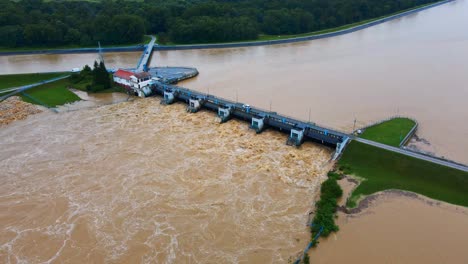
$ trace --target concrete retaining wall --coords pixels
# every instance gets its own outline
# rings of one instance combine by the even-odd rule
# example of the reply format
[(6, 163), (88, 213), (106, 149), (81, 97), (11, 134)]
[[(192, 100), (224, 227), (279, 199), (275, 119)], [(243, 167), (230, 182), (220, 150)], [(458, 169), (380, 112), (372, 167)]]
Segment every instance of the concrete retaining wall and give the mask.
[(415, 125), (413, 127), (408, 133), (405, 138), (401, 141), (399, 147), (401, 147), (407, 144), (407, 143), (413, 136), (415, 134), (418, 127), (418, 124), (415, 120)]

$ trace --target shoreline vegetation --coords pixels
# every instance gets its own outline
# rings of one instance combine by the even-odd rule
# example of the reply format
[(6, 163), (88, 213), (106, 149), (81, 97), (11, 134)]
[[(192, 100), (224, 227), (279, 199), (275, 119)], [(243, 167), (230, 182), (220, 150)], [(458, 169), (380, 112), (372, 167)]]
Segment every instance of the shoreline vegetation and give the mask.
[[(178, 42), (165, 42), (167, 43), (156, 42), (160, 45), (163, 45), (164, 48), (169, 48), (172, 46), (177, 46), (184, 47), (182, 46), (201, 45), (232, 44), (252, 43), (260, 43), (265, 42), (265, 44), (270, 41), (281, 40), (293, 40), (298, 38), (315, 36), (328, 33), (336, 33), (345, 30), (364, 25), (380, 20), (392, 17), (406, 12), (413, 11), (420, 9), (425, 10), (423, 9), (429, 6), (436, 6), (446, 2), (450, 2), (454, 0), (441, 0), (417, 6), (382, 16), (365, 20), (336, 27), (324, 29), (316, 31), (308, 32), (297, 34), (273, 35), (263, 34), (259, 34), (257, 39), (229, 42), (224, 42), (206, 43), (208, 42), (194, 43), (186, 44)], [(305, 38), (304, 41), (308, 41)]]
[[(350, 208), (356, 207), (363, 198), (378, 192), (390, 189), (396, 189), (414, 192), (438, 200), (458, 205), (468, 206), (468, 173), (429, 162), (400, 154), (355, 141), (352, 141), (347, 147), (337, 164), (340, 173), (351, 176), (358, 182), (358, 186), (353, 190), (345, 205)], [(398, 147), (416, 130), (417, 123), (409, 118), (397, 117), (365, 128), (360, 137), (388, 145)]]
[[(315, 205), (314, 217), (311, 223), (311, 242), (298, 262), (309, 263), (308, 251), (319, 243), (318, 237), (326, 237), (333, 232), (340, 230), (335, 221), (338, 211), (347, 214), (357, 214), (369, 207), (372, 202), (385, 193), (395, 193), (409, 197), (425, 197), (457, 206), (468, 207), (468, 173), (382, 149), (355, 141), (351, 141), (340, 159), (336, 164), (335, 168), (328, 173), (328, 178), (322, 184), (320, 190), (320, 198)], [(417, 123), (409, 118), (397, 117), (367, 127), (360, 136), (363, 138), (398, 147), (417, 127)], [(355, 185), (347, 191), (344, 204), (339, 205), (338, 201), (343, 195), (342, 185), (337, 181), (344, 179)]]
[[(400, 7), (392, 7), (393, 11), (386, 12), (380, 15), (368, 18), (361, 14), (364, 11), (356, 10), (356, 11), (362, 18), (357, 21), (343, 22), (328, 22), (329, 27), (317, 25), (317, 21), (313, 22), (314, 16), (310, 17), (306, 16), (305, 18), (300, 16), (298, 17), (303, 20), (297, 25), (302, 24), (311, 19), (310, 29), (318, 27), (318, 30), (306, 30), (303, 28), (292, 29), (296, 24), (289, 20), (292, 28), (288, 28), (274, 27), (280, 29), (268, 29), (271, 25), (260, 24), (262, 31), (258, 31), (254, 38), (227, 40), (212, 40), (206, 39), (201, 41), (196, 38), (190, 38), (189, 41), (179, 41), (174, 37), (169, 37), (173, 33), (162, 30), (163, 31), (156, 31), (149, 29), (146, 31), (158, 35), (159, 44), (165, 44), (155, 48), (164, 49), (181, 49), (190, 47), (191, 45), (196, 46), (207, 46), (205, 47), (195, 47), (198, 48), (210, 48), (210, 45), (240, 45), (240, 48), (243, 44), (248, 45), (266, 45), (273, 41), (277, 41), (281, 40), (286, 41), (298, 41), (298, 38), (306, 38), (328, 33), (335, 33), (355, 27), (360, 26), (407, 12), (426, 8), (432, 5), (436, 6), (449, 1), (433, 1), (429, 0), (425, 3), (412, 7), (409, 0)], [(86, 45), (73, 43), (75, 44), (59, 45), (54, 45), (57, 47), (44, 49), (43, 47), (36, 47), (16, 45), (8, 47), (0, 44), (0, 54), (5, 55), (22, 53), (27, 54), (28, 51), (32, 54), (37, 53), (44, 53), (56, 51), (61, 51), (61, 53), (66, 53), (67, 48), (69, 52), (79, 52), (80, 48), (91, 48), (89, 52), (93, 52), (93, 43), (95, 48), (96, 47), (97, 39), (92, 43), (88, 41)], [(207, 3), (187, 7), (187, 10), (184, 10), (181, 16), (186, 14), (184, 12), (189, 13), (194, 19), (198, 19), (200, 15), (205, 15), (206, 12), (210, 13), (221, 13), (226, 12), (226, 6), (220, 7), (214, 11), (207, 12), (208, 7), (217, 7), (215, 3), (209, 2)], [(122, 48), (122, 51), (130, 51), (136, 49), (142, 45), (134, 44), (113, 43), (106, 45), (107, 41), (100, 41), (103, 46), (103, 51), (107, 48)], [(279, 15), (283, 12), (292, 11), (288, 9), (281, 9), (281, 12), (269, 12), (264, 10), (256, 10), (259, 12), (263, 12), (262, 15), (265, 20), (269, 15), (277, 19), (269, 19), (270, 23), (274, 24), (276, 20), (287, 19)], [(198, 29), (196, 36), (209, 36), (214, 32), (204, 32), (207, 28), (203, 26), (203, 29)], [(187, 30), (188, 25), (181, 22), (179, 18), (175, 18), (174, 22), (180, 22), (178, 26)], [(133, 41), (133, 43), (148, 43), (149, 37), (144, 35), (144, 41)], [(217, 24), (212, 20), (210, 26), (217, 26)], [(218, 29), (221, 31), (231, 27), (223, 27)], [(2, 36), (2, 28), (0, 28), (0, 36)], [(234, 4), (231, 8), (238, 8)], [(302, 9), (298, 6), (297, 12)], [(202, 16), (207, 19), (211, 16)], [(307, 14), (308, 11), (303, 11), (300, 12), (307, 12), (301, 15)], [(280, 32), (271, 32), (276, 30), (280, 30)], [(190, 35), (188, 31), (184, 34)], [(331, 14), (334, 19), (338, 19)], [(231, 4), (225, 4), (230, 7)], [(383, 11), (374, 11), (378, 13)], [(277, 18), (274, 16), (280, 16)], [(40, 40), (38, 43), (42, 43)], [(86, 50), (82, 50), (83, 53)]]

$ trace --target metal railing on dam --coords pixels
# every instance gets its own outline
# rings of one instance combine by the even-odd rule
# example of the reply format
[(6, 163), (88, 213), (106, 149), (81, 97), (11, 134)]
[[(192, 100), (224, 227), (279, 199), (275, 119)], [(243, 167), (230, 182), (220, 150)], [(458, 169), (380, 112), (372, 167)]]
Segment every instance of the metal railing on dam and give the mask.
[(388, 146), (380, 143), (360, 138), (352, 134), (349, 134), (332, 129), (310, 122), (303, 121), (273, 112), (250, 106), (242, 103), (229, 100), (208, 94), (199, 92), (160, 81), (155, 81), (151, 87), (153, 93), (163, 95), (163, 103), (170, 104), (177, 100), (182, 101), (188, 104), (187, 111), (194, 113), (203, 108), (217, 112), (222, 122), (226, 122), (233, 117), (250, 122), (250, 128), (255, 129), (257, 133), (261, 133), (267, 127), (275, 129), (283, 132), (290, 133), (286, 144), (299, 146), (306, 140), (308, 140), (328, 146), (332, 146), (336, 148), (333, 158), (334, 161), (343, 153), (344, 149), (351, 140), (355, 140), (361, 143), (367, 144), (385, 150), (437, 164), (451, 168), (468, 172), (468, 166), (436, 157), (425, 155), (408, 150), (403, 147), (400, 148)]
[(150, 37), (152, 38), (150, 42), (146, 47), (138, 63), (137, 64), (137, 71), (147, 71), (148, 65), (149, 60), (152, 54), (154, 46), (156, 41), (156, 37), (152, 36)]
[(163, 96), (163, 102), (170, 104), (176, 100), (183, 101), (189, 104), (187, 110), (194, 113), (203, 107), (210, 110), (217, 112), (222, 122), (229, 120), (229, 118), (234, 117), (251, 122), (251, 128), (255, 129), (258, 133), (262, 132), (264, 128), (268, 127), (290, 133), (287, 144), (299, 146), (305, 140), (309, 140), (329, 146), (337, 147), (333, 159), (336, 159), (341, 153), (345, 146), (350, 140), (350, 135), (331, 129), (322, 127), (310, 122), (306, 122), (273, 112), (254, 107), (241, 103), (232, 101), (222, 98), (181, 87), (160, 82), (155, 82), (152, 86), (152, 91)]

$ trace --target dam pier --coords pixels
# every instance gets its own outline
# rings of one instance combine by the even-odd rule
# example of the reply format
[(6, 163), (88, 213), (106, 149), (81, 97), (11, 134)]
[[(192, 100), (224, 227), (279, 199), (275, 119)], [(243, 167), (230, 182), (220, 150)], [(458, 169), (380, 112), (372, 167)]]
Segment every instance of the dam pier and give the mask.
[(341, 132), (319, 126), (313, 123), (305, 122), (273, 112), (253, 107), (249, 105), (202, 93), (185, 88), (156, 81), (151, 86), (153, 92), (163, 96), (162, 104), (171, 104), (176, 101), (182, 101), (188, 104), (187, 108), (187, 112), (195, 113), (204, 108), (216, 112), (219, 118), (221, 123), (227, 122), (230, 118), (237, 118), (246, 121), (250, 123), (250, 128), (254, 129), (257, 133), (261, 133), (266, 127), (271, 128), (288, 133), (290, 134), (286, 142), (289, 145), (300, 146), (305, 140), (309, 140), (329, 146), (336, 147), (336, 151), (333, 157), (334, 160), (340, 155), (345, 146), (350, 140), (349, 135)]
[(401, 146), (398, 148), (389, 146), (357, 137), (354, 133), (350, 134), (322, 126), (312, 122), (303, 121), (266, 110), (251, 106), (247, 104), (226, 99), (175, 85), (177, 82), (197, 76), (198, 72), (196, 68), (182, 67), (148, 67), (148, 63), (155, 45), (156, 39), (152, 36), (152, 41), (146, 46), (136, 68), (124, 70), (130, 75), (134, 72), (136, 76), (148, 76), (144, 78), (129, 76), (127, 80), (123, 80), (117, 74), (120, 70), (114, 74), (114, 81), (121, 84), (131, 93), (141, 97), (159, 95), (163, 97), (161, 103), (169, 105), (177, 101), (187, 103), (187, 112), (195, 113), (202, 109), (213, 111), (217, 113), (221, 123), (227, 122), (230, 118), (237, 118), (249, 122), (249, 127), (259, 133), (268, 128), (277, 130), (289, 134), (285, 144), (299, 147), (305, 140), (336, 148), (332, 160), (338, 159), (343, 152), (347, 144), (353, 140), (379, 148), (455, 169), (464, 171), (468, 171), (468, 166), (450, 161), (412, 151)]

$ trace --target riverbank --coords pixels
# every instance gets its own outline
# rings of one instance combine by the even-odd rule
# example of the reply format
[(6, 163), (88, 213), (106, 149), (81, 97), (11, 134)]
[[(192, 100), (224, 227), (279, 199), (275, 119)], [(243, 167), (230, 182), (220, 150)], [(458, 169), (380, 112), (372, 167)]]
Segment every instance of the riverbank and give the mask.
[(353, 141), (348, 146), (338, 164), (341, 171), (348, 175), (353, 174), (361, 183), (354, 191), (347, 205), (354, 208), (364, 196), (388, 189), (398, 189), (416, 192), (435, 199), (463, 206), (468, 206), (468, 198), (465, 193), (468, 193), (468, 173), (411, 157), (381, 149), (365, 144), (359, 142)]
[(0, 103), (0, 127), (8, 125), (13, 122), (19, 120), (25, 120), (28, 116), (42, 112), (44, 108), (39, 106), (22, 101), (20, 97), (16, 96), (13, 96), (1, 102)]
[(9, 88), (18, 87), (35, 83), (55, 78), (67, 75), (70, 73), (62, 72), (52, 72), (50, 73), (42, 73), (20, 74), (0, 75), (0, 94), (4, 90)]
[(99, 47), (88, 47), (70, 46), (66, 46), (47, 49), (41, 48), (29, 48), (25, 47), (17, 48), (0, 48), (0, 56), (5, 55), (14, 55), (37, 54), (70, 54), (89, 53), (93, 53), (101, 51), (104, 52), (121, 52), (144, 51), (145, 47), (151, 40), (151, 36), (145, 35), (141, 43), (137, 43), (132, 45), (111, 45), (109, 46), (103, 45), (100, 50)]
[[(228, 43), (202, 44), (176, 45), (156, 45), (153, 50), (177, 50), (200, 49), (210, 49), (229, 48), (270, 45), (282, 44), (306, 41), (333, 37), (350, 33), (357, 31), (386, 22), (444, 4), (451, 2), (456, 0), (447, 0), (425, 5), (396, 13), (381, 18), (377, 18), (335, 28), (314, 32), (290, 36), (260, 36), (260, 40), (249, 41)], [(63, 54), (86, 53), (92, 53), (99, 52), (99, 48), (73, 48), (71, 49), (59, 49), (37, 50), (32, 50), (4, 51), (0, 51), (0, 56), (35, 54)], [(145, 46), (138, 45), (133, 45), (135, 46), (102, 48), (102, 52), (120, 52), (143, 51)]]
[(311, 263), (412, 263), (466, 263), (468, 259), (465, 248), (468, 241), (468, 211), (466, 207), (457, 206), (438, 201), (412, 193), (395, 190), (390, 190), (375, 194), (366, 199), (366, 205), (348, 214), (339, 211), (337, 220), (340, 231), (326, 239), (320, 240), (320, 245), (309, 252)]

